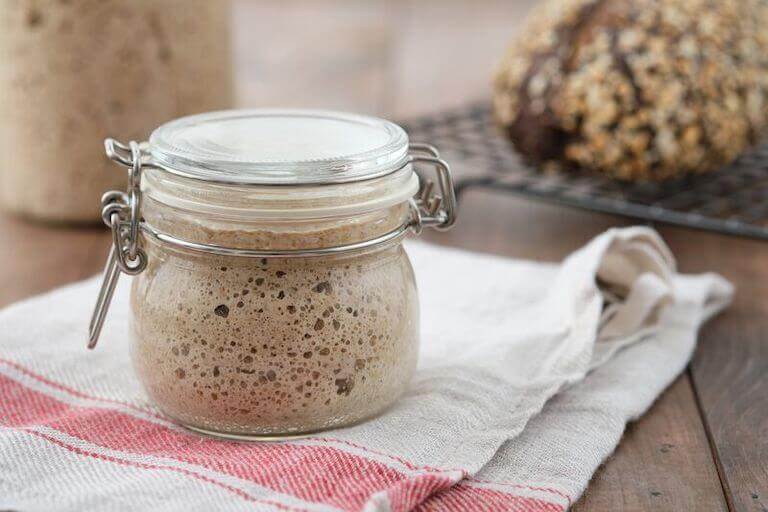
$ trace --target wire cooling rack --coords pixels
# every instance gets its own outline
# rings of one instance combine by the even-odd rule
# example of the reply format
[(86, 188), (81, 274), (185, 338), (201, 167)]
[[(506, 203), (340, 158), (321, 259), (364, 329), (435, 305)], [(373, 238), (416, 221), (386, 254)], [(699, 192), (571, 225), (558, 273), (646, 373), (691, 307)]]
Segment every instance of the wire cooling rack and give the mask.
[(488, 104), (475, 104), (458, 109), (424, 116), (402, 123), (412, 140), (434, 144), (453, 168), (459, 198), (469, 187), (486, 187), (570, 206), (735, 235), (768, 240), (768, 142), (750, 151), (732, 164), (712, 173), (661, 183), (625, 184), (598, 175), (582, 172), (541, 173), (521, 161), (509, 142), (495, 127)]

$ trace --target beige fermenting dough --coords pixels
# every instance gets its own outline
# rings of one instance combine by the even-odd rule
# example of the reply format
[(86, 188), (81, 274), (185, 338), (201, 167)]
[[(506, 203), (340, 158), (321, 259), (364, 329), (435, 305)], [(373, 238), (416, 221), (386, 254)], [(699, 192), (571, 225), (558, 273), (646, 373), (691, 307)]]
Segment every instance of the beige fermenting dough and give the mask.
[[(145, 245), (149, 259), (149, 267), (135, 278), (132, 295), (132, 360), (147, 391), (162, 410), (185, 425), (210, 431), (237, 434), (270, 434), (314, 431), (367, 418), (383, 410), (403, 393), (415, 369), (418, 349), (418, 301), (411, 267), (401, 244), (340, 256), (304, 258), (242, 258), (181, 251), (149, 241)], [(392, 230), (407, 218), (408, 207), (398, 206), (374, 222), (341, 222), (336, 226), (313, 232), (286, 227), (278, 233), (257, 229), (211, 231), (203, 228), (190, 217), (171, 215), (165, 219), (161, 208), (150, 200), (144, 205), (148, 221), (179, 238), (227, 246), (274, 247), (296, 249), (335, 246), (368, 239)]]

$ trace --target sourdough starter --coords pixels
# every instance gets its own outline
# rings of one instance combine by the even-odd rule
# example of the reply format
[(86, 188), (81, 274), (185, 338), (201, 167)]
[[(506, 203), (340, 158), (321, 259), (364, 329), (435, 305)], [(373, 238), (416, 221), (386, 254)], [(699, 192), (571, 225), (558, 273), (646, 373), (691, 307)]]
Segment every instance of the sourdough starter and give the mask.
[[(148, 239), (144, 244), (149, 257), (149, 267), (134, 280), (132, 296), (132, 360), (147, 391), (164, 412), (187, 426), (212, 432), (261, 435), (310, 432), (371, 417), (395, 401), (403, 392), (415, 368), (418, 348), (418, 304), (411, 266), (400, 243), (343, 256), (304, 258), (251, 258), (220, 256), (175, 249)], [(242, 245), (248, 240), (253, 248), (280, 245), (292, 248), (354, 242), (369, 238), (371, 226), (365, 223), (338, 226), (311, 234), (284, 229), (279, 233), (260, 231), (232, 231), (212, 234), (185, 222), (164, 223), (161, 218), (152, 216), (152, 203), (144, 207), (150, 221), (172, 230), (175, 237), (226, 245)], [(375, 225), (380, 235), (403, 222), (401, 216), (395, 215)]]

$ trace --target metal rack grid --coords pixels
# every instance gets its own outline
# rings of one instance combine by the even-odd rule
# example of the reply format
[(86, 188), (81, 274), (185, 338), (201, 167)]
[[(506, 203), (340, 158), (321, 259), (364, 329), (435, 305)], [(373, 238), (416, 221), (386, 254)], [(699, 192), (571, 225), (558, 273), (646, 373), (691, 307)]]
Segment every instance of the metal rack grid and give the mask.
[(495, 127), (488, 104), (477, 104), (413, 119), (403, 124), (413, 141), (426, 141), (437, 146), (453, 167), (459, 196), (470, 187), (487, 187), (570, 206), (747, 237), (768, 239), (768, 143), (754, 148), (732, 164), (712, 173), (659, 183), (623, 183), (586, 172), (542, 173), (522, 163), (509, 142)]

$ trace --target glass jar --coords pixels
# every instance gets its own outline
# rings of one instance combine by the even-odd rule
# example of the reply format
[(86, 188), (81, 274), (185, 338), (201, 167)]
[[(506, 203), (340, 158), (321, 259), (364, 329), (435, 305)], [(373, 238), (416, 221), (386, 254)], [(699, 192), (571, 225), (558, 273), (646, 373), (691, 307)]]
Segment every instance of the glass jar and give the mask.
[(234, 106), (230, 40), (230, 0), (4, 0), (0, 2), (0, 144), (0, 208), (26, 217), (55, 222), (96, 222), (99, 218), (99, 206), (91, 198), (121, 184), (121, 179), (102, 162), (100, 144), (94, 142), (110, 133), (127, 139), (136, 138), (163, 121), (184, 115)]
[[(446, 230), (455, 220), (455, 201), (449, 169), (431, 146), (409, 144), (407, 134), (396, 124), (374, 118), (333, 112), (301, 110), (223, 111), (178, 119), (155, 130), (147, 143), (123, 145), (108, 139), (108, 156), (130, 169), (128, 193), (108, 192), (103, 201), (103, 219), (112, 228), (114, 242), (91, 329), (90, 347), (94, 347), (119, 273), (135, 274), (131, 295), (131, 355), (134, 367), (150, 398), (169, 416), (190, 429), (226, 437), (257, 437), (305, 433), (349, 424), (374, 416), (393, 403), (405, 390), (416, 366), (419, 330), (417, 293), (412, 269), (401, 242), (406, 234), (427, 225)], [(441, 194), (435, 194), (430, 181), (422, 187), (413, 165), (419, 163), (435, 167)]]

